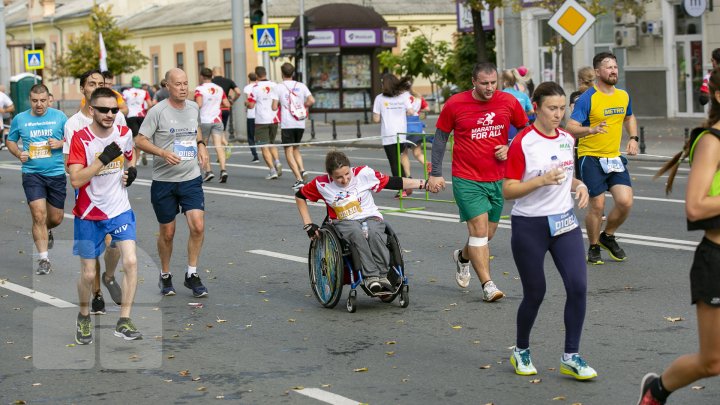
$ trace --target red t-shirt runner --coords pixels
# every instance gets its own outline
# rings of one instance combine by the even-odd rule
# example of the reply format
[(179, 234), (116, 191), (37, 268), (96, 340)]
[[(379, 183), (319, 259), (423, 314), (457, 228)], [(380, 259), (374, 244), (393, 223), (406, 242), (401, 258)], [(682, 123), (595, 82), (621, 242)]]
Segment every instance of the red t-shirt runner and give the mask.
[(495, 148), (499, 145), (507, 145), (509, 126), (522, 127), (528, 122), (527, 116), (516, 98), (510, 94), (497, 90), (489, 101), (480, 101), (475, 99), (472, 94), (472, 89), (453, 96), (448, 100), (440, 114), (436, 127), (446, 133), (454, 132), (454, 141), (452, 167), (452, 176), (474, 181), (491, 182), (503, 179), (505, 175), (505, 162), (495, 158)]

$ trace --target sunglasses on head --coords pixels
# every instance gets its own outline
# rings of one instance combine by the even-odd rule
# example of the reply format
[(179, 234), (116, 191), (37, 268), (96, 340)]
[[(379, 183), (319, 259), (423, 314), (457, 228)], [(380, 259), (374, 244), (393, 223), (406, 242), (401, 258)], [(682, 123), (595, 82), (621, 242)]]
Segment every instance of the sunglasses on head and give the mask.
[(120, 111), (119, 107), (113, 107), (115, 108), (97, 106), (93, 106), (91, 107), (100, 113), (105, 114), (109, 113), (107, 112), (113, 112), (111, 113), (116, 114)]

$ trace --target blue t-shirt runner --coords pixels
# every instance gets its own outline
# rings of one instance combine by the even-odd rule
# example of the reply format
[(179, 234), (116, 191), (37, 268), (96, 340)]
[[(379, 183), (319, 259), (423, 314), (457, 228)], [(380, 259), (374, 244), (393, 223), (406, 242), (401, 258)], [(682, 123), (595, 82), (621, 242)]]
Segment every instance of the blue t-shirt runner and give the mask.
[(45, 176), (57, 176), (65, 174), (62, 148), (56, 149), (50, 149), (49, 139), (53, 138), (59, 140), (63, 140), (64, 128), (67, 117), (59, 110), (49, 107), (43, 116), (33, 116), (30, 109), (21, 113), (13, 118), (8, 139), (16, 143), (22, 138), (22, 151), (28, 152), (30, 158), (22, 166), (22, 172), (29, 174), (39, 174)]

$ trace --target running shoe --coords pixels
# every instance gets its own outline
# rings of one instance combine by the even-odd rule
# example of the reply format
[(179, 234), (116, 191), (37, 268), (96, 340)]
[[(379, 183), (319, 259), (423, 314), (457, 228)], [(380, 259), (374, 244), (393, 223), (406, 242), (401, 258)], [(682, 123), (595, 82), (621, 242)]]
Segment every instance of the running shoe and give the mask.
[(579, 354), (575, 354), (567, 361), (561, 356), (561, 362), (560, 373), (563, 374), (572, 376), (578, 380), (588, 380), (597, 377), (597, 372), (586, 363)]
[(212, 171), (209, 171), (208, 173), (207, 171), (203, 179), (204, 182), (208, 182), (212, 180), (215, 177)]
[(458, 249), (453, 252), (453, 259), (456, 264), (456, 283), (462, 288), (468, 288), (471, 278), (470, 267), (471, 265), (469, 259), (467, 262), (463, 262), (459, 261), (462, 249)]
[(48, 250), (53, 248), (54, 246), (54, 237), (52, 231), (53, 230), (48, 230)]
[(292, 189), (297, 191), (297, 190), (301, 189), (304, 185), (304, 183), (302, 180), (298, 180), (293, 184)]
[(624, 261), (627, 257), (623, 249), (619, 247), (619, 246), (614, 235), (609, 235), (602, 231), (599, 238), (599, 246), (608, 251), (611, 257), (616, 261)]
[(365, 278), (364, 283), (366, 287), (367, 288), (373, 293), (377, 293), (381, 291), (382, 290), (382, 286), (379, 281), (379, 277), (373, 276)]
[(282, 164), (278, 161), (274, 166), (278, 176), (282, 176)]
[(251, 160), (251, 163), (256, 164), (258, 164), (260, 161), (258, 157), (257, 156), (255, 157)]
[(161, 294), (165, 296), (172, 296), (176, 294), (175, 290), (172, 283), (172, 275), (168, 274), (164, 275), (161, 273), (159, 277), (159, 281), (158, 286), (161, 290)]
[(394, 289), (394, 287), (387, 277), (380, 277), (378, 281), (384, 290), (391, 291), (395, 290)]
[(114, 333), (115, 336), (123, 338), (125, 340), (142, 340), (142, 335), (137, 329), (133, 323), (130, 318), (120, 318), (117, 323)]
[(189, 276), (187, 274), (185, 277), (184, 286), (192, 290), (193, 296), (197, 298), (204, 297), (208, 295), (207, 289), (202, 283), (199, 276), (195, 273)]
[(141, 155), (141, 162), (143, 166), (147, 166), (148, 160), (147, 162), (147, 157), (145, 152), (143, 152), (139, 155)]
[(588, 250), (587, 257), (587, 261), (589, 264), (596, 265), (600, 265), (604, 264), (601, 257), (600, 246), (596, 244), (594, 245), (590, 245)]
[(114, 277), (107, 277), (105, 271), (102, 275), (102, 280), (104, 285), (107, 289), (112, 299), (117, 305), (121, 305), (122, 293), (121, 289)]
[(492, 280), (486, 282), (483, 288), (483, 300), (487, 302), (494, 302), (499, 300), (506, 296), (504, 293), (498, 289)]
[(228, 175), (227, 171), (223, 170), (220, 173), (220, 183), (226, 183), (227, 181)]
[(307, 181), (308, 176), (309, 178), (309, 174), (308, 172), (303, 170), (302, 172), (301, 170), (301, 176), (303, 180), (303, 181)]
[(516, 374), (525, 376), (537, 374), (537, 370), (533, 364), (530, 355), (530, 350), (526, 349), (519, 351), (513, 349), (510, 361), (514, 368)]
[(272, 171), (264, 178), (267, 180), (271, 180), (278, 179), (278, 173), (273, 171)]
[(399, 197), (406, 198), (408, 197), (408, 192), (407, 194), (406, 190), (401, 190), (396, 194), (394, 198), (397, 199), (401, 198)]
[(105, 315), (106, 313), (105, 308), (105, 304), (103, 296), (97, 293), (96, 293), (91, 303), (91, 307), (90, 314), (95, 315)]
[(650, 387), (659, 377), (656, 373), (647, 373), (643, 378), (641, 382), (641, 390), (640, 397), (636, 405), (661, 405), (666, 403), (657, 399), (653, 396)]
[(86, 345), (92, 343), (92, 324), (90, 316), (83, 316), (79, 314), (76, 321), (76, 333), (75, 340), (77, 344), (82, 345)]
[(49, 260), (50, 259), (40, 259), (38, 265), (38, 269), (37, 267), (36, 274), (39, 275), (46, 275), (50, 273), (51, 269), (51, 264)]

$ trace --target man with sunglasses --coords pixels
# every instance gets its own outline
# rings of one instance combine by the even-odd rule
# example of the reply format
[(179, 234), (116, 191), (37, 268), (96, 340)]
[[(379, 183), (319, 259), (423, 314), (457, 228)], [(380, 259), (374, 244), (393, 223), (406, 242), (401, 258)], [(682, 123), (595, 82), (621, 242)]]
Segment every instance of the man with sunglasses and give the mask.
[[(35, 84), (29, 91), (30, 109), (19, 114), (13, 119), (7, 143), (8, 151), (22, 162), (22, 182), (32, 218), (32, 234), (39, 257), (36, 275), (47, 275), (51, 270), (51, 265), (47, 251), (53, 247), (54, 241), (51, 230), (60, 225), (63, 219), (66, 190), (66, 181), (63, 162), (62, 147), (63, 128), (68, 118), (60, 111), (49, 107), (49, 90), (44, 84)], [(20, 150), (17, 143), (22, 138), (22, 150)]]
[(136, 138), (136, 145), (138, 149), (156, 156), (153, 162), (153, 181), (151, 187), (151, 200), (159, 225), (159, 234), (157, 244), (162, 268), (159, 280), (160, 293), (165, 296), (175, 295), (170, 268), (170, 263), (176, 226), (176, 215), (181, 212), (185, 214), (189, 229), (187, 267), (184, 286), (191, 289), (194, 297), (205, 297), (208, 293), (207, 288), (203, 285), (197, 272), (197, 264), (204, 239), (204, 195), (200, 168), (209, 158), (207, 148), (200, 129), (200, 110), (196, 102), (188, 100), (188, 77), (182, 69), (174, 68), (166, 73), (167, 86), (170, 96), (152, 108), (145, 119)]
[[(105, 238), (106, 251), (104, 255), (105, 271), (102, 275), (102, 281), (110, 293), (112, 299), (117, 305), (121, 305), (121, 289), (114, 277), (115, 272), (120, 258), (120, 251), (111, 240), (110, 235)], [(68, 119), (64, 128), (64, 135), (63, 152), (66, 164), (70, 151), (73, 135), (77, 132), (92, 124), (93, 120), (90, 104), (85, 101), (79, 111)], [(86, 72), (80, 76), (80, 90), (85, 100), (89, 100), (92, 94), (97, 88), (107, 87), (104, 76), (97, 68)], [(100, 260), (96, 261), (96, 271), (91, 308), (91, 314), (105, 314), (105, 302), (100, 289)], [(126, 122), (123, 114), (120, 110), (115, 116), (113, 126), (126, 126)]]
[(105, 248), (104, 238), (109, 234), (122, 254), (124, 272), (120, 316), (113, 334), (126, 340), (142, 339), (142, 335), (130, 319), (130, 313), (137, 285), (136, 232), (135, 216), (129, 202), (127, 190), (138, 174), (134, 165), (132, 133), (127, 126), (115, 126), (115, 115), (120, 111), (112, 89), (102, 87), (95, 90), (88, 100), (93, 123), (74, 134), (67, 163), (72, 186), (78, 191), (74, 210), (74, 235), (73, 254), (81, 257), (81, 274), (77, 284), (80, 308), (77, 320), (76, 342), (82, 345), (92, 343), (92, 325), (89, 314), (89, 301), (96, 272), (96, 261)]

